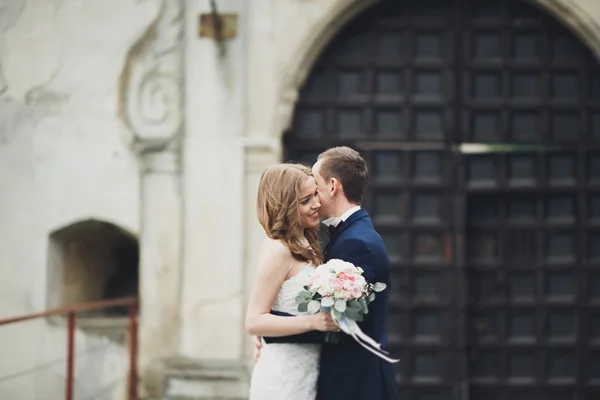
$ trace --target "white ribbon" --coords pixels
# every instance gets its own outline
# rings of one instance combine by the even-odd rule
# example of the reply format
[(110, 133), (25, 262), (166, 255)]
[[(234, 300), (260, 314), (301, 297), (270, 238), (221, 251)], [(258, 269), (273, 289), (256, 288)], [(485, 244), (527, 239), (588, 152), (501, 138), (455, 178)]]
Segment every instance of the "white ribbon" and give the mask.
[(400, 360), (388, 357), (388, 352), (382, 349), (380, 344), (364, 333), (362, 331), (356, 322), (342, 316), (338, 321), (336, 318), (336, 321), (343, 332), (353, 337), (361, 346), (375, 355), (390, 363), (398, 363)]

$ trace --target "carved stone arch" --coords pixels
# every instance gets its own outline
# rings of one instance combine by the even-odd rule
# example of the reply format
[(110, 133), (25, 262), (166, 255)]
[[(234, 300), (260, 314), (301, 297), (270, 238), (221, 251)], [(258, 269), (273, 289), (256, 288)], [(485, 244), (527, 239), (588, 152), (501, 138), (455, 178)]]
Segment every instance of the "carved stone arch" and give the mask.
[(558, 21), (562, 23), (577, 36), (591, 51), (600, 62), (600, 26), (599, 22), (593, 19), (588, 12), (583, 9), (577, 0), (522, 0), (537, 6), (548, 13)]
[[(311, 69), (321, 53), (335, 35), (355, 17), (379, 2), (381, 0), (337, 0), (320, 18), (312, 20), (313, 26), (306, 29), (302, 38), (298, 41), (295, 49), (289, 52), (292, 56), (283, 68), (281, 82), (277, 96), (276, 110), (271, 131), (273, 137), (281, 138), (284, 133), (290, 126), (299, 90)], [(530, 3), (544, 10), (566, 26), (582, 40), (600, 61), (600, 24), (587, 13), (576, 0), (522, 0)]]
[(298, 93), (309, 72), (323, 50), (343, 27), (355, 17), (381, 0), (336, 0), (333, 6), (327, 9), (321, 18), (311, 20), (313, 26), (305, 30), (306, 34), (299, 40), (295, 50), (290, 52), (291, 56), (283, 69), (281, 86), (279, 90), (275, 117), (272, 131), (274, 137), (280, 138), (289, 127), (292, 120), (294, 108), (298, 98)]

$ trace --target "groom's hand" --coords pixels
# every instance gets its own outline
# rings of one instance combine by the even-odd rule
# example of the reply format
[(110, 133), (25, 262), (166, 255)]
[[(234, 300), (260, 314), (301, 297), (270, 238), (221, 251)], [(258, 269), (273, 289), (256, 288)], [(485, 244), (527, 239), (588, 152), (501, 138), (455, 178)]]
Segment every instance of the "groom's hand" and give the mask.
[(260, 356), (260, 353), (263, 346), (262, 337), (260, 336), (255, 336), (254, 339), (255, 339), (254, 342), (255, 345), (254, 350), (254, 363), (256, 364)]

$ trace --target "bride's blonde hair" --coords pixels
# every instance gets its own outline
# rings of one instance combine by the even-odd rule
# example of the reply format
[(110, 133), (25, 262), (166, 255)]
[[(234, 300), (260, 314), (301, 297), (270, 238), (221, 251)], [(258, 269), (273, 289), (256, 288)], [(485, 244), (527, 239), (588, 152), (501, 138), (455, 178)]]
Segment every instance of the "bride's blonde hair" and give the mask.
[[(268, 237), (279, 240), (289, 249), (295, 259), (302, 261), (311, 261), (317, 266), (323, 261), (317, 238), (318, 227), (303, 229), (300, 223), (299, 206), (301, 199), (303, 185), (312, 174), (309, 168), (300, 164), (287, 164), (283, 163), (269, 167), (262, 174), (259, 185), (257, 199), (257, 211), (258, 219)], [(300, 231), (310, 244), (308, 248), (304, 245)]]

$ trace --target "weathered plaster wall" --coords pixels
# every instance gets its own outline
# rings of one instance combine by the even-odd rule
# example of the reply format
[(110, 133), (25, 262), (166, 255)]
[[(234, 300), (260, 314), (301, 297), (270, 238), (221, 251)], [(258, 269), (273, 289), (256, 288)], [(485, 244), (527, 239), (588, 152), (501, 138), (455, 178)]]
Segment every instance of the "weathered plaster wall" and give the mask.
[[(103, 0), (12, 0), (3, 3), (0, 14), (0, 317), (46, 309), (47, 289), (47, 237), (52, 231), (81, 219), (95, 218), (109, 221), (137, 234), (140, 226), (139, 169), (135, 154), (130, 149), (131, 134), (119, 118), (118, 97), (120, 78), (129, 50), (159, 12), (159, 1), (120, 0), (118, 6)], [(0, 398), (26, 399), (61, 398), (64, 388), (65, 328), (38, 321), (0, 328), (0, 377), (20, 372), (48, 363), (52, 365), (14, 379), (0, 382)], [(77, 359), (77, 397), (81, 398), (105, 391), (104, 399), (116, 396), (125, 374), (126, 358), (123, 346), (78, 331), (77, 346), (82, 355)]]

